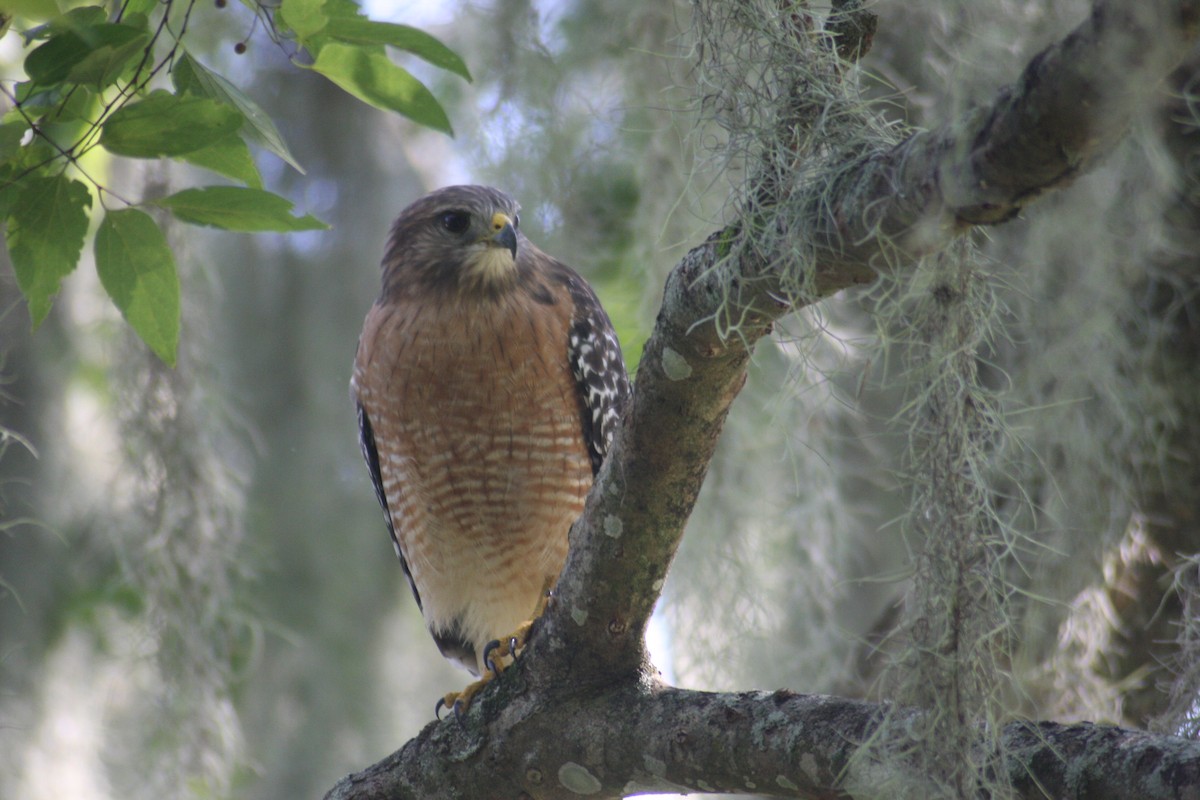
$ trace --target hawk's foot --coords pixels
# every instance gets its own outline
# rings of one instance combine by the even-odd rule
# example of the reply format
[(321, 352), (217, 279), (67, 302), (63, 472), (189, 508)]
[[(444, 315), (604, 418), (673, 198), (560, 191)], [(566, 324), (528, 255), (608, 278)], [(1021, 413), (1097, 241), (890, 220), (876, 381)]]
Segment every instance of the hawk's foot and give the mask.
[[(516, 657), (519, 651), (523, 649), (527, 643), (534, 625), (549, 606), (553, 598), (553, 590), (545, 589), (530, 619), (522, 623), (508, 636), (489, 642), (484, 648), (482, 661), (485, 672), (489, 671), (498, 676)], [(510, 659), (509, 663), (504, 662), (505, 657)]]
[(511, 633), (501, 639), (492, 640), (485, 646), (482, 656), (483, 669), (480, 679), (466, 686), (462, 691), (449, 693), (439, 700), (435, 708), (435, 715), (439, 715), (442, 708), (450, 709), (457, 720), (461, 721), (462, 714), (466, 712), (474, 696), (499, 675), (514, 661), (517, 655), (525, 646), (535, 623), (549, 606), (553, 597), (553, 591), (548, 589), (543, 594), (531, 618), (521, 624)]
[(462, 715), (466, 712), (473, 697), (499, 674), (485, 671), (480, 679), (468, 685), (462, 691), (447, 693), (443, 698), (439, 699), (435, 707), (435, 714), (440, 720), (440, 711), (444, 708), (450, 709), (457, 721), (461, 722)]

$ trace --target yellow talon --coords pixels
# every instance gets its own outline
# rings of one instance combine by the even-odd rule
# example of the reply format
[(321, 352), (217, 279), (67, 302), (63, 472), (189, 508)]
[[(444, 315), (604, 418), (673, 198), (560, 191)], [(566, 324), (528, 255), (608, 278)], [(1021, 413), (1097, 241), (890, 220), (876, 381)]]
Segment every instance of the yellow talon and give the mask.
[(439, 701), (435, 711), (435, 715), (444, 707), (450, 709), (453, 713), (456, 719), (461, 719), (461, 715), (466, 712), (474, 696), (496, 676), (486, 671), (480, 679), (466, 686), (461, 692), (449, 692)]
[[(450, 709), (458, 720), (466, 712), (474, 696), (506, 669), (526, 645), (535, 620), (541, 616), (549, 605), (552, 598), (552, 593), (548, 588), (541, 596), (531, 618), (521, 624), (508, 636), (488, 643), (483, 652), (483, 670), (480, 679), (468, 685), (461, 692), (449, 692), (439, 701), (435, 710), (435, 714), (444, 707)], [(510, 659), (507, 664), (505, 658)]]

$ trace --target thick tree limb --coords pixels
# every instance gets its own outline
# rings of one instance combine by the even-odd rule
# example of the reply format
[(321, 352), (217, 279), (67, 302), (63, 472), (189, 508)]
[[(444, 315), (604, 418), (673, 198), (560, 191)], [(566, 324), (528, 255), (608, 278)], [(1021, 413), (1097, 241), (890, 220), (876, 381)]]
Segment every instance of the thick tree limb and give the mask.
[[(868, 702), (788, 692), (706, 693), (670, 688), (649, 681), (620, 683), (595, 693), (580, 694), (537, 711), (488, 708), (509, 724), (502, 737), (495, 728), (460, 727), (451, 721), (432, 725), (399, 752), (338, 784), (327, 800), (479, 798), (611, 798), (651, 792), (723, 792), (817, 799), (849, 797), (920, 779), (919, 764), (902, 753), (903, 742), (884, 760), (862, 754), (861, 745), (868, 741), (890, 709)], [(1017, 797), (1104, 799), (1200, 798), (1200, 743), (1088, 723), (1073, 725), (1016, 722), (1006, 726), (1002, 739)], [(918, 711), (895, 712), (913, 718)], [(509, 705), (526, 705), (511, 697)]]
[[(571, 552), (552, 604), (523, 658), (474, 703), (463, 723), (433, 723), (395, 755), (334, 787), (329, 798), (438, 797), (615, 797), (628, 792), (687, 787), (691, 791), (743, 791), (793, 797), (838, 797), (877, 785), (889, 767), (849, 759), (885, 713), (879, 706), (831, 698), (778, 694), (710, 695), (662, 687), (653, 677), (644, 652), (645, 627), (705, 475), (728, 409), (745, 380), (750, 351), (775, 320), (792, 309), (776, 299), (809, 272), (818, 297), (873, 278), (880, 258), (912, 257), (937, 251), (972, 225), (1004, 222), (1042, 192), (1066, 185), (1118, 139), (1151, 91), (1186, 54), (1200, 20), (1200, 0), (1112, 0), (1098, 3), (1087, 22), (1030, 62), (1019, 81), (987, 107), (929, 133), (916, 134), (895, 148), (863, 156), (854, 170), (841, 169), (803, 189), (810, 201), (788, 233), (804, 239), (813, 263), (795, 263), (739, 245), (750, 220), (718, 232), (687, 255), (668, 278), (662, 309), (642, 358), (631, 408), (573, 535)], [(1006, 730), (1008, 769), (1023, 796), (1088, 797), (1200, 797), (1200, 744), (1090, 725), (1014, 724)], [(715, 322), (724, 314), (739, 320), (736, 337), (722, 338)]]

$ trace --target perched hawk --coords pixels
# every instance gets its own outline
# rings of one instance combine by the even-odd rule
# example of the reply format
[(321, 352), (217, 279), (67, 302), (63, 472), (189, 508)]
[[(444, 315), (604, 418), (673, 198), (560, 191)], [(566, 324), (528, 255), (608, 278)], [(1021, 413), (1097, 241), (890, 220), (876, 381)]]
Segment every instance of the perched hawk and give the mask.
[[(520, 232), (517, 202), (501, 191), (483, 186), (454, 186), (435, 191), (406, 208), (394, 224), (382, 266), (382, 292), (365, 319), (350, 386), (357, 405), (361, 445), (395, 548), (430, 632), (443, 655), (487, 680), (486, 646), (495, 639), (507, 644), (512, 633), (540, 611), (540, 602), (564, 566), (570, 526), (582, 512), (585, 497), (602, 462), (630, 389), (617, 337), (592, 288), (573, 270), (539, 250)], [(465, 704), (481, 683), (447, 697), (445, 702)]]

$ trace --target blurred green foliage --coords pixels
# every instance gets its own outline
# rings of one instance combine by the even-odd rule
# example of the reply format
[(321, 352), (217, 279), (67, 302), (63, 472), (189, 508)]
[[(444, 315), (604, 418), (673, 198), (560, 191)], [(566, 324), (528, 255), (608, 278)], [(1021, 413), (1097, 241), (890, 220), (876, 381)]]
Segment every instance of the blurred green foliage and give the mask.
[[(297, 169), (301, 168), (275, 125), (259, 105), (222, 75), (203, 66), (186, 48), (194, 1), (129, 0), (101, 5), (78, 6), (60, 14), (54, 3), (7, 3), (2, 25), (23, 38), (25, 78), (3, 89), (11, 106), (0, 120), (0, 207), (7, 219), (10, 253), (35, 326), (43, 322), (62, 281), (79, 263), (92, 211), (117, 215), (123, 206), (153, 205), (182, 221), (240, 231), (295, 231), (324, 227), (315, 217), (293, 218), (289, 201), (267, 192), (246, 143), (253, 142)], [(286, 49), (295, 65), (310, 67), (361, 100), (450, 134), (450, 121), (436, 98), (420, 81), (388, 58), (386, 47), (401, 49), (470, 81), (470, 75), (460, 57), (432, 36), (407, 26), (369, 21), (351, 0), (285, 0), (280, 5), (251, 4), (269, 38)], [(175, 364), (180, 328), (180, 289), (169, 244), (151, 217), (140, 212), (101, 223), (96, 262), (103, 262), (102, 283), (131, 327), (167, 364)], [(118, 196), (92, 174), (102, 154), (144, 159), (179, 159), (210, 170), (247, 187), (186, 190), (168, 198), (131, 201)], [(173, 88), (161, 88), (167, 72), (173, 73)]]

